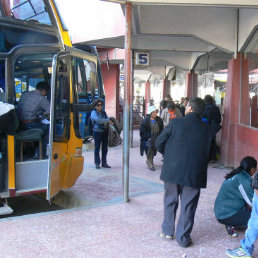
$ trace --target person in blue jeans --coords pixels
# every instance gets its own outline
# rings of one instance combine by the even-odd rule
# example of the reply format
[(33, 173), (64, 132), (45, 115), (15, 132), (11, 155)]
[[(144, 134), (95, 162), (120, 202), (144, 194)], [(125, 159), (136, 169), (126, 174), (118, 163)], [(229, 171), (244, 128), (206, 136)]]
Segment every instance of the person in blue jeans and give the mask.
[(254, 243), (258, 237), (258, 174), (256, 171), (253, 182), (253, 187), (255, 188), (255, 192), (252, 204), (252, 211), (251, 216), (248, 222), (248, 227), (245, 233), (245, 238), (241, 240), (239, 249), (237, 248), (230, 250), (231, 249), (226, 250), (226, 255), (230, 257), (234, 257), (251, 258), (254, 250)]
[(102, 110), (103, 106), (103, 101), (99, 99), (97, 99), (94, 105), (95, 109), (91, 112), (91, 116), (90, 119), (92, 120), (93, 126), (93, 136), (95, 144), (94, 155), (94, 161), (97, 169), (100, 169), (100, 147), (102, 144), (102, 160), (101, 158), (102, 167), (107, 168), (112, 168), (107, 164), (108, 142), (109, 126), (110, 120), (105, 111)]

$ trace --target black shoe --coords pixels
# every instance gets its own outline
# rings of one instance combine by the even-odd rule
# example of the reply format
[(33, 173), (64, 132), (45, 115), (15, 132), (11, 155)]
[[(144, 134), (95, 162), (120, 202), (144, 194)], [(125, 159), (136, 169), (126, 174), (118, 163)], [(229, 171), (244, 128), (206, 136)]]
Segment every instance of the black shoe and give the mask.
[(184, 243), (178, 242), (179, 246), (184, 247), (182, 248), (186, 248), (192, 245), (193, 243), (191, 238), (190, 238), (185, 242)]
[(148, 161), (146, 161), (146, 163), (148, 167), (151, 171), (155, 171), (156, 170), (155, 167), (150, 165)]
[(228, 235), (233, 238), (238, 236), (238, 234), (234, 232), (235, 228), (234, 227), (225, 225), (225, 229), (226, 229)]
[(112, 167), (107, 164), (105, 164), (101, 166), (104, 168), (110, 168)]
[(96, 169), (100, 169), (100, 165), (96, 165)]

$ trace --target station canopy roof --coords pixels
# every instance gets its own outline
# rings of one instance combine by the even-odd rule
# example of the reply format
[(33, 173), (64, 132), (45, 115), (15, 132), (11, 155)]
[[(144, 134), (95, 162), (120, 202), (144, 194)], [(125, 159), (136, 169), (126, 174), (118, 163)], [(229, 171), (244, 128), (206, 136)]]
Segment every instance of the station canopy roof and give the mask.
[[(115, 2), (121, 5), (124, 12), (125, 8), (125, 2), (131, 2), (133, 7), (132, 32), (132, 49), (142, 51), (148, 51), (150, 54), (150, 66), (174, 66), (183, 71), (189, 71), (193, 69), (200, 72), (221, 70), (227, 68), (227, 61), (232, 58), (233, 54), (244, 50), (247, 44), (258, 27), (258, 0), (205, 0), (201, 1), (193, 0), (164, 0), (160, 1), (148, 0), (103, 0), (110, 2)], [(124, 48), (124, 36), (98, 39), (89, 41), (86, 43), (101, 47)]]

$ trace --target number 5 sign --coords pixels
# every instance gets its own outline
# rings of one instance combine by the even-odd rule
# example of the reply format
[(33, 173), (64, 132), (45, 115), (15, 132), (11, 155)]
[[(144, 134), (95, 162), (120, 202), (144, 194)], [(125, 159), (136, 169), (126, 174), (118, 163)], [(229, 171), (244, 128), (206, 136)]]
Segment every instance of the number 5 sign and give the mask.
[(135, 52), (135, 65), (140, 66), (149, 66), (149, 57), (150, 59), (149, 55), (150, 56), (149, 52)]

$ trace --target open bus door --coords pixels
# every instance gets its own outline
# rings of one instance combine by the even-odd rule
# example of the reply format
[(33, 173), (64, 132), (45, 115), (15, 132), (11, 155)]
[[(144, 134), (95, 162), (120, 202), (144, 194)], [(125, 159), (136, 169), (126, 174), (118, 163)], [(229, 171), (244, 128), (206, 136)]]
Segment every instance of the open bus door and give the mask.
[(76, 180), (82, 172), (83, 168), (82, 146), (83, 142), (79, 130), (79, 112), (86, 111), (91, 111), (93, 108), (93, 104), (86, 101), (83, 104), (80, 100), (81, 96), (88, 98), (93, 98), (98, 90), (97, 75), (97, 57), (88, 53), (67, 47), (68, 51), (60, 52), (54, 56), (52, 65), (51, 94), (50, 134), (49, 149), (49, 167), (48, 180), (47, 199), (49, 200), (62, 189), (70, 187), (74, 185)]

